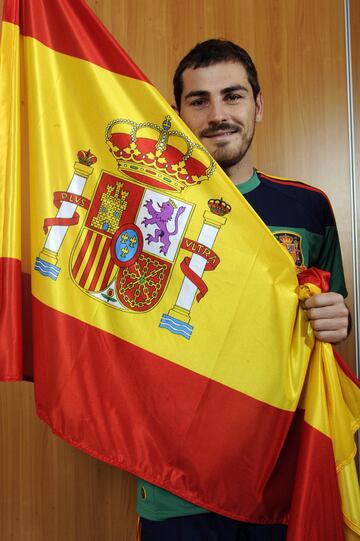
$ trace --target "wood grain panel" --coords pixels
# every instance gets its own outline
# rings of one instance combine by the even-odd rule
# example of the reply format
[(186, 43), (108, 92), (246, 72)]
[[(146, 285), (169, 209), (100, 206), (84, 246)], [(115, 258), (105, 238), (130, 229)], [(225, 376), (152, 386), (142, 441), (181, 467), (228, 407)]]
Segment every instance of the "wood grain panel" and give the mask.
[(1, 383), (0, 388), (0, 429), (1, 433), (0, 452), (0, 526), (2, 541), (131, 541), (135, 540), (136, 517), (135, 513), (134, 480), (130, 475), (92, 458), (53, 436), (45, 424), (38, 420), (35, 415), (32, 383)]
[[(274, 174), (307, 180), (326, 190), (334, 204), (341, 236), (348, 284), (352, 285), (352, 268), (350, 238), (349, 170), (348, 157), (346, 83), (343, 12), (343, 0), (226, 0), (131, 0), (88, 0), (89, 4), (167, 99), (172, 102), (171, 78), (179, 59), (197, 42), (212, 37), (225, 37), (238, 43), (249, 51), (257, 65), (265, 98), (265, 119), (258, 129), (254, 144), (254, 159), (259, 168)], [(35, 417), (31, 383), (0, 384), (0, 528), (2, 541), (133, 541), (135, 537), (135, 483), (131, 476), (89, 457), (58, 439)], [(354, 18), (353, 36), (359, 52), (359, 1), (353, 0)], [(354, 343), (350, 340), (342, 350), (351, 364)], [(357, 107), (360, 112), (360, 82), (357, 77)], [(358, 54), (355, 59), (358, 77), (360, 59)]]

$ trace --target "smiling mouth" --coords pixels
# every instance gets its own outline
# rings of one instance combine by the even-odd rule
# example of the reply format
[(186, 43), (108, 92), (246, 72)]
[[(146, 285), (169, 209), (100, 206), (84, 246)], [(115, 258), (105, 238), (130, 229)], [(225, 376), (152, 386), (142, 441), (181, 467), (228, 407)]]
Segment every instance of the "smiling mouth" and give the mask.
[(224, 131), (219, 131), (206, 134), (202, 136), (206, 139), (210, 139), (215, 141), (220, 140), (225, 140), (229, 138), (233, 135), (239, 132), (237, 131), (239, 130), (222, 130)]

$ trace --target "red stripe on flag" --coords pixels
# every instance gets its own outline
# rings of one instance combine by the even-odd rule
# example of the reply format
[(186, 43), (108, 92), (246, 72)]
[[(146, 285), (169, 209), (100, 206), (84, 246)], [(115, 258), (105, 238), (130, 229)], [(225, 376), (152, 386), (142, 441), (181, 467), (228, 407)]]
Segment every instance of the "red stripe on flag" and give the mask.
[[(312, 486), (306, 470), (307, 442), (303, 435), (303, 417), (301, 411), (295, 414), (268, 405), (166, 360), (85, 323), (56, 311), (33, 299), (37, 383), (36, 396), (38, 413), (56, 433), (73, 445), (102, 460), (129, 471), (200, 506), (233, 518), (258, 523), (286, 523), (290, 512), (294, 534), (288, 541), (318, 541), (322, 539), (335, 541), (334, 533), (339, 531), (339, 514), (334, 511), (338, 503), (338, 494), (335, 489), (333, 463), (325, 458), (332, 452), (331, 441), (311, 427), (307, 428), (312, 453), (319, 452), (315, 460), (318, 471)], [(326, 524), (318, 525), (315, 519), (313, 530), (304, 536), (296, 518), (296, 501), (293, 497), (295, 483), (297, 498), (303, 497), (302, 485), (310, 490), (303, 501), (313, 516), (327, 516)], [(332, 489), (323, 493), (321, 498), (313, 498), (312, 494), (320, 491), (316, 479), (328, 478)], [(303, 475), (296, 474), (300, 457), (305, 456)]]
[(82, 287), (84, 287), (90, 271), (92, 267), (98, 251), (99, 245), (101, 241), (101, 236), (97, 233), (95, 240), (90, 256), (87, 263), (80, 280), (78, 284)]
[(86, 253), (92, 237), (93, 233), (92, 231), (88, 230), (83, 244), (80, 250), (76, 259), (76, 261), (72, 270), (72, 274), (76, 279), (76, 277)]
[(5, 21), (20, 24), (20, 30), (22, 35), (34, 38), (53, 50), (91, 62), (111, 71), (119, 74), (146, 81), (146, 77), (125, 52), (107, 29), (83, 0), (45, 0), (5, 0), (3, 17)]
[(19, 260), (11, 258), (0, 258), (0, 380), (5, 381), (16, 381), (22, 379), (22, 285), (21, 264)]
[(11, 0), (4, 0), (3, 9), (2, 20), (8, 22), (19, 25), (19, 4), (17, 1)]
[(23, 380), (33, 381), (34, 377), (33, 370), (33, 352), (32, 329), (32, 306), (31, 283), (31, 275), (23, 272), (22, 275), (22, 317), (23, 339), (23, 365), (22, 369), (23, 375)]
[(104, 245), (95, 273), (90, 285), (89, 290), (91, 291), (95, 290), (97, 283), (99, 277), (103, 267), (104, 261), (108, 252), (110, 246), (111, 240), (107, 239)]
[(341, 509), (341, 501), (331, 440), (303, 421), (301, 427), (301, 436), (299, 440), (299, 450), (297, 470), (287, 537), (287, 541), (345, 541), (344, 526)]

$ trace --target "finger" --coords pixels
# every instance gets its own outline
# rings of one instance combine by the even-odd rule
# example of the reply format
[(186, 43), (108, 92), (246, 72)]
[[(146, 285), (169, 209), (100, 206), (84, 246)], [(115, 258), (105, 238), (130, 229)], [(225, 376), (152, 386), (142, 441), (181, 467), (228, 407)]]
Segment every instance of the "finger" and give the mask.
[(347, 334), (346, 328), (345, 330), (335, 331), (314, 331), (314, 335), (318, 340), (331, 343), (336, 344), (342, 341), (346, 338)]
[(318, 319), (310, 321), (312, 328), (316, 331), (338, 331), (347, 330), (347, 318), (336, 318), (334, 319)]
[(305, 306), (307, 309), (315, 307), (320, 307), (345, 304), (342, 295), (337, 293), (331, 292), (329, 293), (324, 293), (312, 296), (304, 302)]
[(348, 311), (345, 305), (342, 306), (334, 305), (330, 306), (325, 306), (317, 308), (312, 308), (308, 309), (306, 313), (309, 320), (321, 319), (325, 319), (348, 318)]

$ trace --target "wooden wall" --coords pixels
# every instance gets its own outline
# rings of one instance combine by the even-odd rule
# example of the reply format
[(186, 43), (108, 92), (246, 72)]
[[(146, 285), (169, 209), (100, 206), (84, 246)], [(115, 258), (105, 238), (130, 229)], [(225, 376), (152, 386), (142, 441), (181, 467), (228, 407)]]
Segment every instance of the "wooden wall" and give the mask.
[[(210, 37), (225, 37), (239, 43), (251, 53), (258, 68), (265, 98), (265, 117), (262, 125), (258, 127), (254, 148), (255, 163), (262, 169), (274, 174), (307, 180), (327, 191), (335, 207), (341, 238), (351, 305), (353, 293), (347, 117), (346, 75), (343, 0), (226, 0), (120, 0), (87, 0), (89, 4), (168, 100), (172, 101), (171, 79), (178, 60), (197, 42)], [(35, 417), (31, 383), (0, 384), (0, 536), (2, 541), (134, 541), (136, 526), (134, 480), (131, 476), (75, 450), (51, 434), (48, 428)], [(354, 77), (357, 116), (360, 114), (360, 5), (358, 0), (352, 0)], [(342, 350), (350, 365), (354, 365), (354, 341), (350, 338)], [(360, 126), (357, 120), (358, 152), (359, 157)]]

